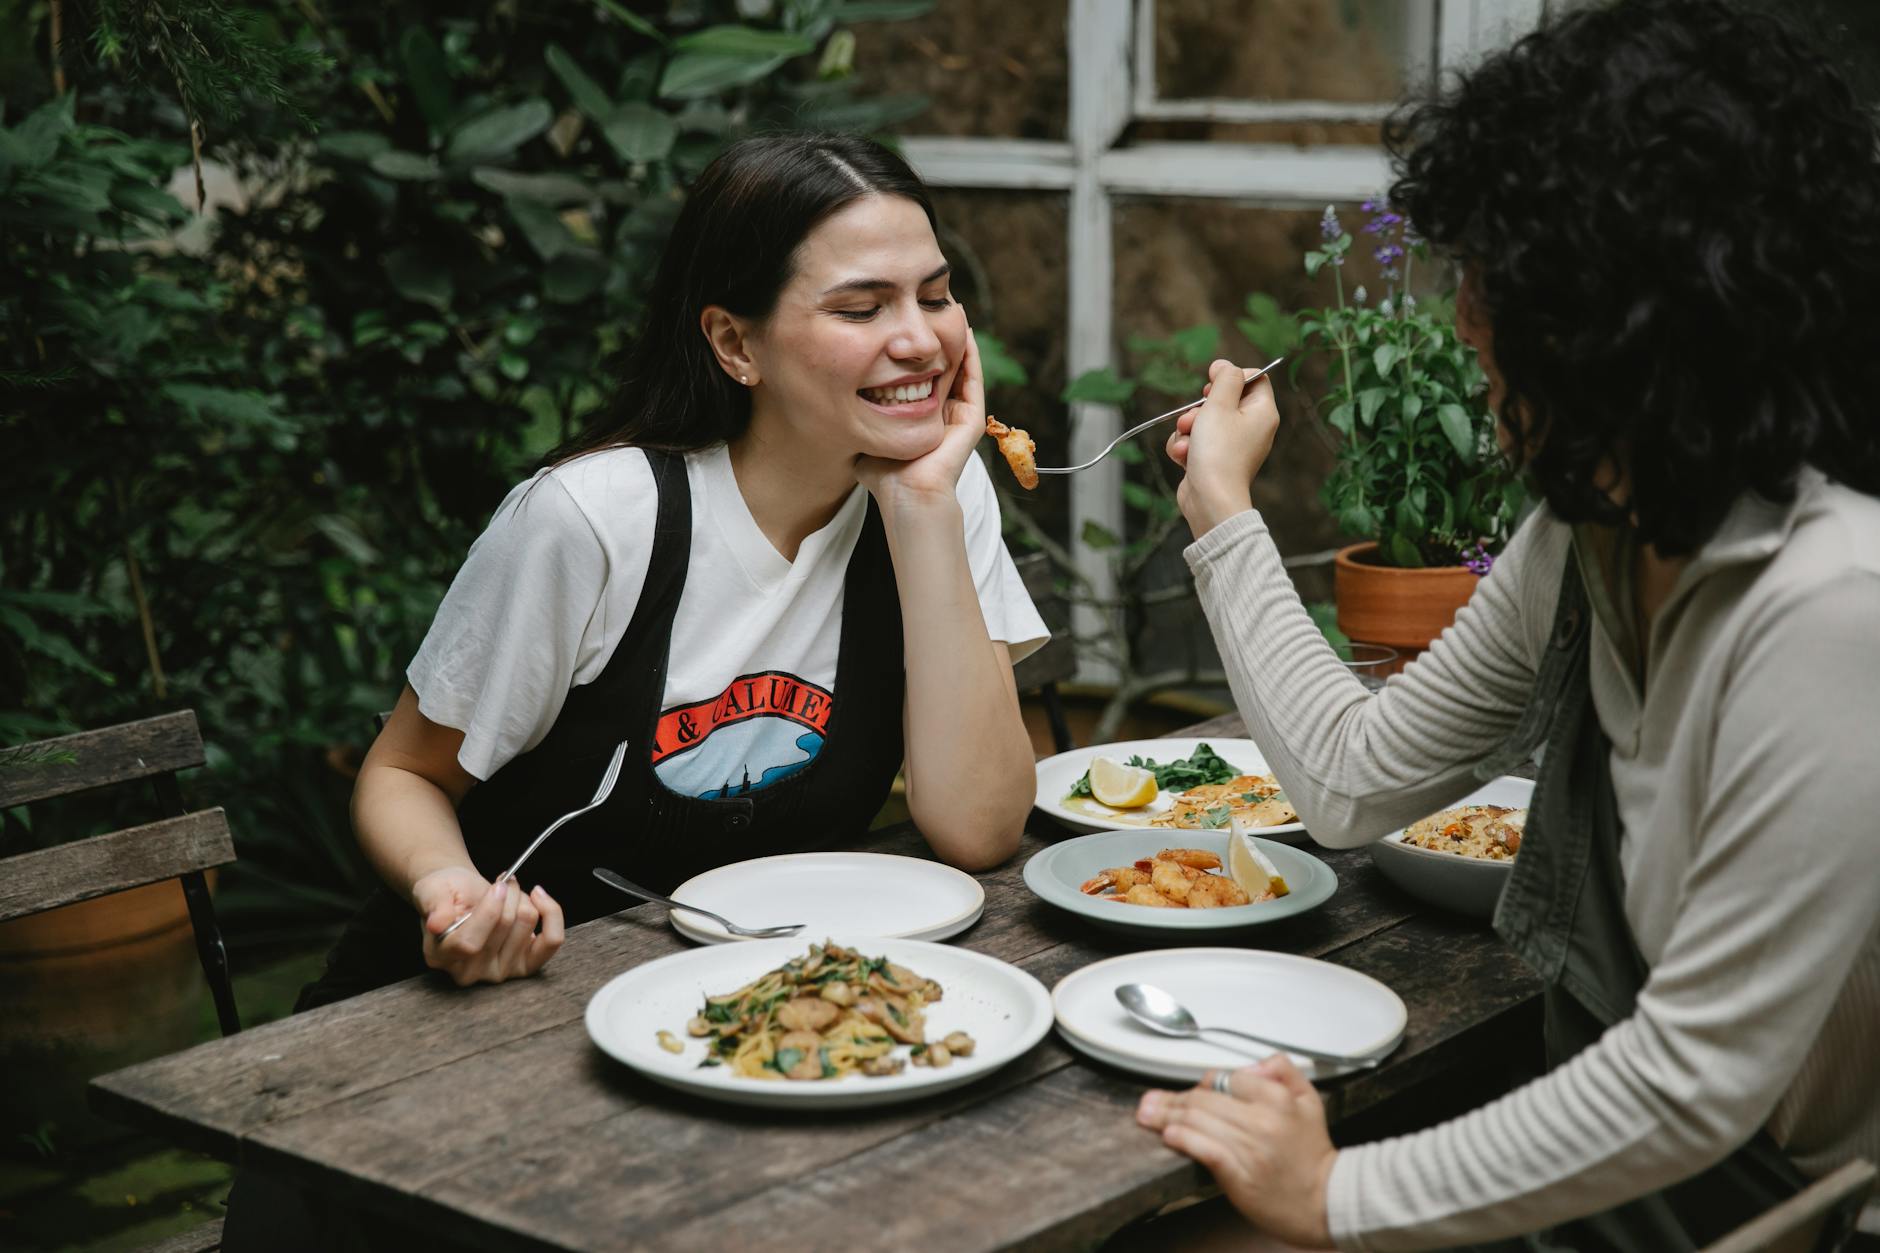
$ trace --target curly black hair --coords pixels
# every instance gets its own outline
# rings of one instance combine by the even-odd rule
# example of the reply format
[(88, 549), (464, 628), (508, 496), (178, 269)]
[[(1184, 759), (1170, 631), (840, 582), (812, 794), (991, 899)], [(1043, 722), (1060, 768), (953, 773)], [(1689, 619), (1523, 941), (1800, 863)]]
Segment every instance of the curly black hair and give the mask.
[[(1390, 196), (1422, 237), (1464, 266), (1492, 334), (1492, 355), (1507, 388), (1500, 415), (1519, 462), (1556, 513), (1570, 521), (1635, 522), (1639, 538), (1667, 557), (1694, 553), (1745, 489), (1786, 502), (1803, 463), (1870, 495), (1880, 487), (1880, 158), (1875, 127), (1835, 68), (1783, 20), (1718, 0), (1621, 0), (1557, 20), (1486, 61), (1438, 98), (1402, 110), (1385, 128), (1398, 176)], [(1629, 475), (1630, 500), (1616, 504), (1601, 487), (1603, 465)]]

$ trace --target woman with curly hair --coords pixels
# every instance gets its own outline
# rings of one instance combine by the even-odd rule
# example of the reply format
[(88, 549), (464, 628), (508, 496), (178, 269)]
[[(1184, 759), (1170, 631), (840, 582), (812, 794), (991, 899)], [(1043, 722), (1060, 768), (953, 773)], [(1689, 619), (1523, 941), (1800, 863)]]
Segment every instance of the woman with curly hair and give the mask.
[[(1247, 723), (1317, 841), (1353, 847), (1448, 804), (1524, 759), (1541, 762), (1526, 837), (1494, 922), (1544, 980), (1548, 1073), (1487, 1106), (1417, 1134), (1335, 1150), (1314, 1088), (1281, 1057), (1181, 1093), (1146, 1093), (1139, 1121), (1212, 1169), (1231, 1203), (1259, 1229), (1294, 1243), (1383, 1250), (1463, 1246), (1670, 1251), (1696, 1249), (1855, 1156), (1880, 1157), (1880, 874), (1875, 873), (1880, 677), (1880, 171), (1873, 124), (1835, 71), (1781, 22), (1714, 0), (1626, 0), (1573, 13), (1483, 64), (1443, 97), (1399, 115), (1387, 135), (1401, 175), (1391, 196), (1422, 236), (1462, 268), (1457, 325), (1482, 359), (1506, 448), (1544, 501), (1430, 652), (1372, 696), (1345, 672), (1300, 605), (1248, 490), (1279, 424), (1271, 389), (1223, 388), (1169, 440), (1195, 542), (1187, 554)], [(1868, 1206), (1862, 1230), (1880, 1232), (1880, 1207)]]

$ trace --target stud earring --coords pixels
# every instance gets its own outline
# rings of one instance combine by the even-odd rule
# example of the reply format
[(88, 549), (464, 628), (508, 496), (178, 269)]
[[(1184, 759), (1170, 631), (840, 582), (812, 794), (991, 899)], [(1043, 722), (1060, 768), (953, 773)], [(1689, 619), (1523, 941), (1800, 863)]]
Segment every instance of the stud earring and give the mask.
[(749, 379), (747, 375), (739, 374), (740, 382), (747, 385), (749, 384)]

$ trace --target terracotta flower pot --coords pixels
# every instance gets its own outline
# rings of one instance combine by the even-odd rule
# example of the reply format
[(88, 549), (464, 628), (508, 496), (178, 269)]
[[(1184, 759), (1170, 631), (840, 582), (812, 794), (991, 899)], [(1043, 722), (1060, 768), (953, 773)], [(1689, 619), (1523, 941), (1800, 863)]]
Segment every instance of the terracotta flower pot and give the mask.
[(29, 1130), (43, 1122), (57, 1123), (66, 1138), (86, 1139), (96, 1130), (84, 1104), (84, 1080), (95, 1074), (189, 1046), (197, 1037), (204, 986), (182, 888), (169, 880), (0, 924), (0, 1070), (9, 1076), (0, 1100), (0, 1128)]
[(1392, 671), (1399, 670), (1424, 649), (1451, 623), (1476, 586), (1479, 577), (1464, 566), (1401, 568), (1375, 564), (1376, 543), (1362, 543), (1342, 549), (1335, 558), (1334, 585), (1338, 627), (1352, 640), (1383, 644), (1397, 650), (1400, 656)]

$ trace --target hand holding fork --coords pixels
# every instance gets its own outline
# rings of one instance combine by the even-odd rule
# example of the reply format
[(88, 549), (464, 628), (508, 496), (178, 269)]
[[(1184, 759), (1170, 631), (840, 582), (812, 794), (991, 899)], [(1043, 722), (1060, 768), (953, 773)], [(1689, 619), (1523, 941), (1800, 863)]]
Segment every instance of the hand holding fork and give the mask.
[[(411, 888), (423, 918), (426, 963), (446, 971), (461, 985), (477, 982), (498, 982), (509, 977), (534, 973), (559, 948), (564, 933), (561, 908), (540, 885), (525, 895), (515, 881), (516, 872), (547, 838), (566, 823), (600, 806), (611, 794), (621, 772), (627, 746), (625, 740), (617, 746), (589, 803), (563, 815), (536, 836), (509, 867), (489, 885), (470, 867), (449, 867), (424, 876)], [(462, 938), (447, 946), (445, 941), (462, 930)]]

